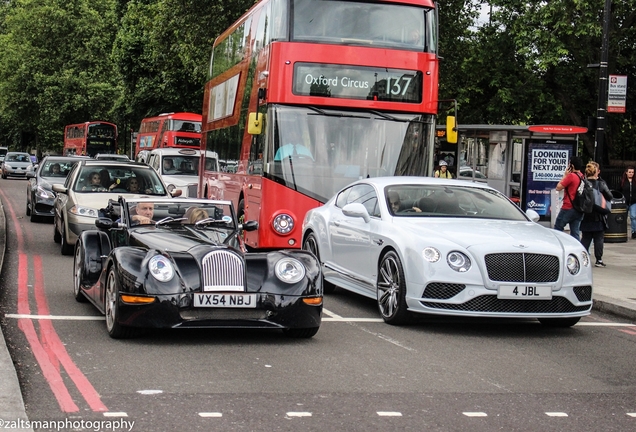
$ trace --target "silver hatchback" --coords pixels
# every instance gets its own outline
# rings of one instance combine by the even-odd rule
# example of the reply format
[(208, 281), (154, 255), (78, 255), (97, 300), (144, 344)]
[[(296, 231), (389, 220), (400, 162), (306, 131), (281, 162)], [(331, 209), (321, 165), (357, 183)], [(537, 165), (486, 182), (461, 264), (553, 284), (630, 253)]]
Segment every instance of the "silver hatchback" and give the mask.
[(33, 165), (29, 154), (24, 152), (8, 152), (5, 157), (2, 167), (1, 173), (2, 179), (6, 179), (8, 177), (19, 177), (26, 178), (27, 170), (32, 169)]

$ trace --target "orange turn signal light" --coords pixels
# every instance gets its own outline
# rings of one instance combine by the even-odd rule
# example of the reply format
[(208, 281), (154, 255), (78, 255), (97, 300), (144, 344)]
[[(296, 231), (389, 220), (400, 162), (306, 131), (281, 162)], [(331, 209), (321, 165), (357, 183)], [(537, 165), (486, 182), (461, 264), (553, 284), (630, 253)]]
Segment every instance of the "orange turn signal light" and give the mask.
[(120, 295), (121, 300), (126, 303), (139, 304), (145, 304), (152, 303), (155, 301), (155, 297), (140, 296), (128, 295)]
[(312, 297), (310, 298), (303, 298), (303, 302), (308, 305), (321, 305), (323, 301), (323, 297)]

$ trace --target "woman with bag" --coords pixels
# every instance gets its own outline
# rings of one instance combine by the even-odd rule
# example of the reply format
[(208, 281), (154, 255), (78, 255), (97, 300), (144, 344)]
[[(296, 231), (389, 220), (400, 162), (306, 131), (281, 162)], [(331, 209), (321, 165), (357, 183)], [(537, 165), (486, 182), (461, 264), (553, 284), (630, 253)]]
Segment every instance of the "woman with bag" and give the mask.
[[(595, 267), (607, 267), (602, 259), (604, 246), (604, 232), (606, 228), (608, 209), (601, 204), (595, 205), (593, 211), (585, 214), (581, 223), (580, 228), (582, 235), (581, 242), (585, 249), (589, 251), (590, 244), (594, 241), (594, 253), (596, 260)], [(600, 170), (597, 163), (591, 162), (586, 165), (585, 174), (594, 189), (600, 192), (601, 197), (610, 202), (613, 196), (604, 180), (599, 179)]]

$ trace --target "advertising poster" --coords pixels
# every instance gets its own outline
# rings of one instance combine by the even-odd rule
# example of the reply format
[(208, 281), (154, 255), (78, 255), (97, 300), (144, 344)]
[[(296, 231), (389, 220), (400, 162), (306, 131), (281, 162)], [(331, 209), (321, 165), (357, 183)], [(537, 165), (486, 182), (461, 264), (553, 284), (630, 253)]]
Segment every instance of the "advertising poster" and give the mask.
[(575, 143), (574, 141), (540, 140), (531, 140), (528, 146), (526, 166), (525, 209), (533, 209), (544, 219), (550, 219), (551, 213), (551, 192), (562, 178), (568, 166), (570, 159), (573, 155)]

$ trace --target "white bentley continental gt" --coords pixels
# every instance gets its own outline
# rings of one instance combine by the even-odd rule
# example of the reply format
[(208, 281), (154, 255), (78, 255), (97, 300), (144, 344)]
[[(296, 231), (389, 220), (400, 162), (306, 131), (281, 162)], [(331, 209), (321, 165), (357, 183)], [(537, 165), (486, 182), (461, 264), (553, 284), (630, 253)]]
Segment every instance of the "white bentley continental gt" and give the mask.
[(303, 223), (303, 248), (314, 253), (322, 264), (325, 292), (332, 291), (337, 286), (376, 300), (384, 322), (397, 325), (407, 323), (414, 313), (479, 317), (536, 318), (544, 325), (568, 328), (590, 313), (592, 305), (592, 270), (589, 256), (582, 244), (569, 235), (538, 224), (539, 215), (531, 209), (525, 213), (504, 195), (492, 188), (479, 183), (423, 177), (386, 177), (360, 180), (344, 188), (324, 205), (308, 212)]

